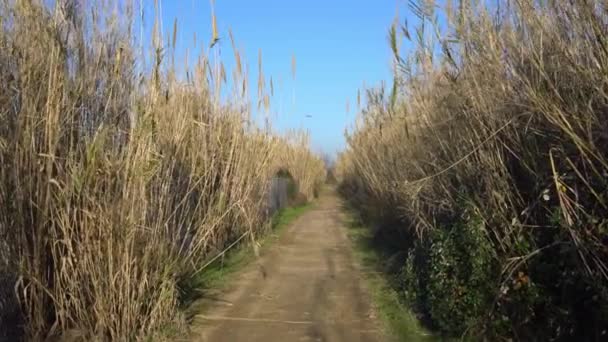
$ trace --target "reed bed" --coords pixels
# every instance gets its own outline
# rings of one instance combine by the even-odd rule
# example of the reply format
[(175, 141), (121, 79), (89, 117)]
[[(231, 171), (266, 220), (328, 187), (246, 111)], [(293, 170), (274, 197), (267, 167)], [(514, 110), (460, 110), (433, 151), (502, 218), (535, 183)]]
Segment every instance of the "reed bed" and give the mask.
[[(360, 210), (364, 219), (375, 222), (377, 234), (390, 237), (383, 245), (390, 247), (400, 261), (399, 271), (395, 274), (405, 300), (412, 304), (424, 321), (444, 334), (494, 340), (605, 340), (608, 317), (608, 95), (608, 9), (605, 1), (540, 1), (524, 0), (470, 1), (445, 1), (441, 7), (432, 1), (411, 1), (410, 10), (418, 17), (414, 27), (397, 21), (389, 30), (389, 42), (394, 54), (394, 88), (367, 89), (367, 102), (348, 138), (348, 147), (335, 166), (342, 190)], [(406, 55), (400, 53), (401, 40), (409, 39), (415, 48)]]
[[(255, 124), (246, 97), (239, 91), (220, 101), (227, 72), (210, 47), (182, 76), (174, 64), (177, 24), (167, 37), (161, 36), (157, 20), (150, 50), (142, 53), (141, 46), (134, 44), (136, 6), (128, 1), (103, 2), (57, 1), (52, 7), (39, 0), (1, 0), (0, 9), (0, 175), (0, 339), (22, 336), (35, 341), (55, 337), (89, 340), (123, 340), (162, 339), (165, 331), (184, 326), (185, 319), (180, 307), (184, 283), (200, 271), (205, 262), (238, 238), (252, 241), (264, 232), (266, 195), (271, 178), (279, 168), (287, 168), (308, 195), (324, 173), (322, 162), (303, 144), (297, 144)], [(233, 77), (241, 90), (247, 83), (240, 64)], [(214, 35), (218, 35), (213, 17)]]

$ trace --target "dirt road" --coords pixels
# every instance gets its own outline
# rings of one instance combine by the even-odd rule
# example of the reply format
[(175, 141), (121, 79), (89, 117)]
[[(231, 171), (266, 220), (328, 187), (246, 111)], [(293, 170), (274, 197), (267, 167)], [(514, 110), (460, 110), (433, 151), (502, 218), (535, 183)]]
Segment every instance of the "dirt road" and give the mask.
[(230, 289), (216, 296), (195, 319), (195, 341), (215, 342), (280, 342), (299, 341), (362, 342), (385, 341), (370, 305), (370, 300), (363, 284), (362, 276), (352, 256), (350, 242), (344, 225), (339, 201), (335, 194), (328, 192), (321, 196), (314, 208), (302, 215), (281, 234), (281, 238), (267, 249), (256, 262), (251, 264), (231, 282)]

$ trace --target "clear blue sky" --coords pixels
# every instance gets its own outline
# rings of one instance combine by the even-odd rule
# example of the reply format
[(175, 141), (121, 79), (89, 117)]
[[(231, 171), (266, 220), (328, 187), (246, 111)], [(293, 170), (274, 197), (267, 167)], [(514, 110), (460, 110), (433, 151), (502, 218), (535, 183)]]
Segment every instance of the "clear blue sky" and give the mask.
[[(364, 83), (368, 86), (378, 85), (380, 80), (391, 80), (391, 55), (387, 40), (387, 32), (395, 16), (398, 0), (215, 0), (215, 10), (223, 59), (231, 59), (232, 53), (227, 33), (230, 27), (250, 69), (250, 96), (255, 97), (257, 90), (257, 63), (258, 49), (262, 50), (265, 77), (272, 76), (275, 84), (275, 95), (272, 101), (273, 125), (279, 132), (291, 128), (304, 128), (311, 132), (313, 150), (332, 153), (344, 147), (344, 128), (352, 123), (355, 115), (357, 91)], [(192, 46), (194, 31), (201, 41), (208, 46), (211, 36), (211, 3), (207, 0), (162, 0), (163, 27), (165, 35), (171, 35), (174, 19), (178, 17), (178, 30), (177, 49), (179, 53)], [(153, 0), (143, 0), (146, 4), (145, 23), (148, 28), (152, 26), (153, 13)], [(291, 57), (295, 54), (297, 61), (297, 73), (295, 81), (291, 78)], [(350, 101), (350, 113), (346, 112), (346, 101)]]

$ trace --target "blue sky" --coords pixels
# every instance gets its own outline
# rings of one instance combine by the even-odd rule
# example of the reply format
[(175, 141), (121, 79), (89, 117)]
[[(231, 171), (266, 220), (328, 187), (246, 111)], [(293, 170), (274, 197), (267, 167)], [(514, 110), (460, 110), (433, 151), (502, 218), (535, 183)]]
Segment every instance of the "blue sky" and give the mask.
[[(272, 76), (275, 89), (271, 112), (273, 125), (279, 132), (292, 128), (302, 128), (310, 131), (314, 150), (333, 154), (344, 147), (344, 128), (355, 119), (357, 90), (364, 85), (373, 86), (391, 78), (391, 56), (386, 37), (389, 28), (395, 16), (398, 0), (216, 0), (214, 4), (221, 46), (222, 60), (228, 60), (233, 57), (227, 32), (231, 29), (250, 69), (250, 95), (255, 98), (257, 91), (257, 63), (258, 49), (262, 50), (264, 70), (267, 81)], [(211, 3), (207, 0), (162, 0), (163, 26), (165, 35), (171, 35), (174, 19), (178, 18), (177, 50), (179, 55), (192, 46), (194, 31), (200, 41), (208, 46), (211, 36)], [(143, 0), (146, 4), (146, 27), (152, 27), (153, 0)], [(297, 73), (294, 81), (291, 75), (291, 64), (292, 54), (297, 58)], [(350, 101), (350, 113), (346, 112), (346, 101)]]

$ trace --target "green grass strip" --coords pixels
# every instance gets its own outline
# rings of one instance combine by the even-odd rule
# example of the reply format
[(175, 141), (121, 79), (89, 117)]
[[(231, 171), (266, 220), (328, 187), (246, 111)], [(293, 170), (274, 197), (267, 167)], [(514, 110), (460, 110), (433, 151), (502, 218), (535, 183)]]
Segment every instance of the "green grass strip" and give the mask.
[(415, 315), (400, 299), (398, 292), (390, 285), (390, 276), (382, 271), (383, 254), (372, 245), (372, 235), (371, 230), (360, 223), (350, 215), (347, 224), (349, 237), (353, 243), (355, 257), (361, 265), (367, 287), (371, 295), (374, 308), (383, 324), (385, 332), (396, 341), (441, 341), (441, 339), (424, 329)]

